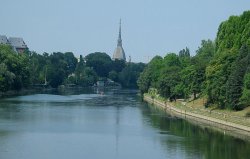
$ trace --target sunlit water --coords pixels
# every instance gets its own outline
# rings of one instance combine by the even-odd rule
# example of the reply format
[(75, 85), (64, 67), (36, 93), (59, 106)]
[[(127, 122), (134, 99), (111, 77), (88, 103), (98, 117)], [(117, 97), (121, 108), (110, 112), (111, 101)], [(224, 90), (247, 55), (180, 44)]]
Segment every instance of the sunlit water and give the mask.
[(238, 159), (245, 159), (250, 158), (250, 143), (209, 129), (205, 129), (191, 124), (181, 119), (175, 118), (156, 110), (144, 103), (142, 103), (135, 90), (114, 90), (104, 91), (104, 94), (98, 94), (94, 91), (78, 91), (58, 93), (26, 95), (2, 99), (0, 101), (0, 159), (159, 159), (174, 158), (181, 159), (185, 158), (192, 159), (198, 159), (202, 158), (211, 159)]

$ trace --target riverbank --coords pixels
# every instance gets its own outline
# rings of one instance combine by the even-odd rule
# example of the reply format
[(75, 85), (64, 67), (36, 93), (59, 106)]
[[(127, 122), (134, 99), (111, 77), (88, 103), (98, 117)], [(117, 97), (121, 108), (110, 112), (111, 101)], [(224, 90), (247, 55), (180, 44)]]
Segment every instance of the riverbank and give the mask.
[(185, 105), (180, 102), (166, 102), (159, 98), (158, 99), (154, 98), (147, 94), (144, 94), (144, 100), (151, 104), (152, 104), (161, 109), (162, 109), (166, 112), (178, 117), (182, 118), (186, 120), (190, 120), (192, 122), (198, 122), (202, 124), (207, 124), (211, 127), (213, 127), (217, 129), (221, 129), (224, 133), (226, 132), (231, 135), (238, 137), (240, 136), (238, 135), (244, 135), (240, 137), (249, 140), (250, 138), (250, 118), (248, 117), (232, 116), (228, 114), (218, 112), (204, 109), (200, 109), (189, 107)]
[(3, 98), (11, 97), (14, 96), (25, 95), (37, 93), (44, 93), (53, 91), (58, 90), (60, 89), (54, 88), (45, 88), (33, 87), (31, 88), (27, 88), (19, 90), (10, 90), (6, 92), (0, 92), (0, 99)]
[(31, 88), (33, 89), (28, 89), (14, 90), (10, 90), (6, 92), (1, 92), (0, 90), (0, 98), (10, 97), (13, 96), (26, 94), (30, 94), (39, 91), (37, 90), (42, 90), (40, 89), (35, 89)]
[(1, 98), (5, 98), (22, 95), (35, 94), (53, 93), (60, 94), (70, 94), (74, 92), (86, 92), (93, 91), (98, 94), (100, 94), (107, 90), (112, 89), (112, 90), (123, 89), (120, 87), (91, 87), (73, 86), (75, 87), (63, 86), (63, 85), (57, 88), (47, 87), (49, 88), (38, 87), (34, 87), (18, 90), (12, 90), (5, 92), (0, 92), (0, 100)]

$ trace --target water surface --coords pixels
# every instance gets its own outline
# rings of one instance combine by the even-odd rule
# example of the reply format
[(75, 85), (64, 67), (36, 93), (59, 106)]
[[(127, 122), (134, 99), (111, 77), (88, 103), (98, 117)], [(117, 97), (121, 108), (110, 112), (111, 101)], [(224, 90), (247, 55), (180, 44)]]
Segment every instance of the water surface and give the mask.
[(68, 92), (26, 95), (2, 99), (0, 101), (0, 158), (3, 159), (67, 159), (71, 158), (78, 159), (141, 159), (159, 159), (174, 158), (181, 159), (185, 158), (190, 159), (225, 159), (247, 159), (250, 155), (250, 143), (221, 133), (216, 131), (191, 124), (185, 120), (179, 119), (163, 113), (142, 102), (137, 95), (137, 91), (133, 90), (106, 90), (103, 95), (97, 94), (96, 91), (86, 91), (80, 90)]

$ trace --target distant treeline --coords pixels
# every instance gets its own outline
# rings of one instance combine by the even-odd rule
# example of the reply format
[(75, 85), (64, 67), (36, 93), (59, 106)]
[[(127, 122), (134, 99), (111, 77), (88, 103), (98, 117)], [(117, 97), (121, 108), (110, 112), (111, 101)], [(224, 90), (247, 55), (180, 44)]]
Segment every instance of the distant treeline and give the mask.
[(196, 52), (195, 56), (191, 57), (188, 48), (181, 50), (178, 55), (174, 53), (169, 53), (163, 58), (159, 56), (154, 57), (149, 63), (140, 76), (138, 82), (139, 88), (143, 94), (150, 91), (175, 101), (178, 98), (183, 98), (187, 99), (193, 97), (194, 99), (202, 96), (207, 99), (206, 106), (216, 105), (221, 108), (227, 108), (237, 110), (242, 109), (250, 105), (250, 11), (246, 11), (240, 16), (231, 16), (228, 20), (221, 23), (215, 41), (209, 40), (202, 40), (201, 45)]
[(99, 80), (107, 80), (108, 77), (116, 82), (121, 83), (123, 87), (136, 87), (137, 83), (136, 82), (140, 74), (146, 65), (142, 63), (127, 63), (124, 61), (117, 60), (113, 61), (106, 53), (102, 53), (98, 52), (89, 54), (85, 57), (80, 56), (79, 61), (72, 52), (60, 53), (62, 52), (55, 52), (51, 54), (47, 53), (40, 54), (27, 50), (23, 53), (19, 54), (13, 51), (13, 49), (8, 45), (0, 45), (0, 92), (5, 92), (9, 90), (18, 90), (32, 86), (43, 85), (50, 86), (54, 88), (58, 87), (60, 85), (72, 85), (85, 86), (92, 86)]

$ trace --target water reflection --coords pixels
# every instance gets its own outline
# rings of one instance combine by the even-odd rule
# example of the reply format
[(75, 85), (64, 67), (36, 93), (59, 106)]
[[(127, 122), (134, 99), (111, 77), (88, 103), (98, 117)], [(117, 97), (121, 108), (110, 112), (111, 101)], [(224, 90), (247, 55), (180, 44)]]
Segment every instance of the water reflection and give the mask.
[[(161, 144), (168, 150), (172, 152), (176, 152), (180, 149), (183, 151), (185, 151), (186, 157), (194, 158), (219, 159), (225, 158), (226, 159), (245, 158), (249, 158), (250, 154), (250, 144), (248, 141), (244, 141), (240, 139), (225, 135), (220, 132), (198, 125), (191, 124), (185, 120), (176, 118), (162, 112), (158, 110), (151, 106), (147, 105), (145, 109), (142, 110), (144, 118), (149, 118), (151, 119), (146, 121), (152, 126), (159, 130), (159, 134), (164, 134), (161, 138)], [(173, 136), (171, 137), (166, 137), (165, 134)]]

